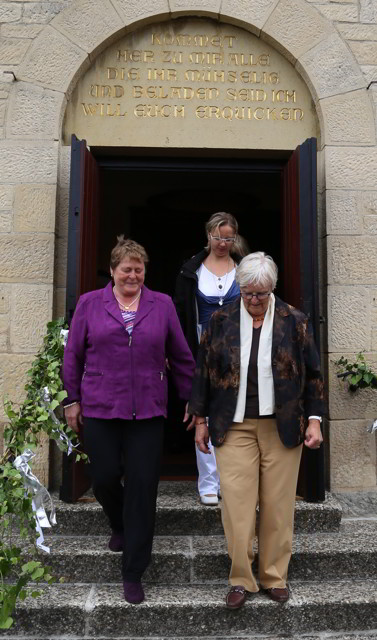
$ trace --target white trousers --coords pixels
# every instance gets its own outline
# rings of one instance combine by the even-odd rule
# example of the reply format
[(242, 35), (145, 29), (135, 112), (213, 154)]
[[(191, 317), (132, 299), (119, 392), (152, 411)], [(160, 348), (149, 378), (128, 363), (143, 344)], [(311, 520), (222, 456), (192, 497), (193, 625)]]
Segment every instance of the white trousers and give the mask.
[(215, 451), (210, 440), (208, 445), (211, 450), (211, 454), (204, 454), (195, 446), (197, 465), (199, 475), (198, 480), (198, 490), (200, 495), (213, 494), (217, 495), (220, 488), (219, 478), (216, 464)]

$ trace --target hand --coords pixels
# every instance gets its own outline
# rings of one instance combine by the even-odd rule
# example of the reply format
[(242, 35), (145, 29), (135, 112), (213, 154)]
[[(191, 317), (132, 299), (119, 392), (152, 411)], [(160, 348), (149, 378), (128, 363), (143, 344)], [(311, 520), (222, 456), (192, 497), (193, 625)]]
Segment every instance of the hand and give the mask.
[(306, 430), (304, 443), (308, 448), (313, 449), (318, 449), (323, 441), (320, 425), (320, 421), (316, 419), (311, 419)]
[(83, 423), (81, 411), (81, 406), (79, 402), (75, 404), (70, 406), (64, 409), (65, 418), (68, 425), (71, 429), (77, 433), (79, 432), (79, 425), (82, 425)]
[[(192, 415), (194, 416), (191, 416), (191, 419), (186, 429), (188, 431), (190, 430), (195, 426), (196, 416)], [(188, 401), (185, 406), (185, 411), (184, 415), (183, 422), (187, 422), (190, 418), (190, 415), (188, 411), (188, 403), (189, 405)]]
[(209, 434), (208, 427), (206, 421), (202, 422), (201, 420), (206, 420), (201, 417), (200, 424), (196, 424), (195, 443), (200, 451), (206, 454), (212, 453), (208, 446), (209, 438)]

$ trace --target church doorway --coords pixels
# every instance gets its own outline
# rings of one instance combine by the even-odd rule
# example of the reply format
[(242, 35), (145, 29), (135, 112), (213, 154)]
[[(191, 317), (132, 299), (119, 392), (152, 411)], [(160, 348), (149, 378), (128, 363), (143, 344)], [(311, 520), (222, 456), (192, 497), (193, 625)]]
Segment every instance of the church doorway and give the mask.
[[(118, 235), (122, 234), (135, 240), (145, 247), (150, 258), (146, 278), (147, 287), (173, 296), (176, 276), (183, 262), (202, 249), (206, 242), (204, 224), (215, 211), (228, 211), (237, 218), (240, 232), (250, 251), (263, 250), (272, 255), (278, 265), (280, 276), (276, 294), (312, 315), (318, 336), (318, 318), (315, 211), (315, 139), (308, 140), (294, 152), (279, 152), (279, 157), (235, 157), (229, 150), (206, 156), (202, 151), (199, 156), (177, 152), (168, 156), (143, 151), (143, 156), (128, 155), (126, 150), (117, 149), (115, 153), (102, 147), (87, 149), (86, 144), (73, 136), (67, 286), (67, 317), (71, 317), (79, 294), (92, 289), (105, 286), (109, 280), (109, 255)], [(167, 422), (162, 477), (190, 478), (196, 475), (195, 455), (192, 432), (187, 433), (182, 424), (183, 409), (172, 391)]]

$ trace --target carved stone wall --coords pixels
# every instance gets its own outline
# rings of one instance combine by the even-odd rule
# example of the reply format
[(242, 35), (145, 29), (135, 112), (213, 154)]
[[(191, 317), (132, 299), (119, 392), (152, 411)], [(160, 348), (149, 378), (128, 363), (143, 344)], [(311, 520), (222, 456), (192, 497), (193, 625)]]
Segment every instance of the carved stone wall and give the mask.
[[(45, 324), (52, 316), (63, 312), (66, 265), (69, 150), (62, 142), (62, 127), (66, 106), (78, 81), (101, 53), (117, 40), (145, 26), (184, 16), (205, 17), (246, 30), (278, 51), (294, 67), (309, 89), (319, 123), (318, 178), (322, 313), (328, 321), (323, 329), (324, 360), (329, 376), (329, 445), (332, 488), (337, 490), (376, 489), (376, 438), (365, 433), (365, 427), (377, 414), (377, 400), (371, 393), (350, 398), (334, 376), (333, 361), (341, 354), (365, 349), (372, 362), (377, 359), (376, 305), (377, 293), (376, 245), (377, 241), (377, 162), (376, 129), (377, 74), (377, 4), (368, 0), (351, 0), (344, 2), (301, 0), (66, 0), (51, 2), (16, 3), (10, 0), (0, 4), (0, 398), (6, 393), (16, 400), (21, 398), (25, 371), (39, 345)], [(48, 448), (44, 447), (38, 463), (41, 475), (47, 478)]]

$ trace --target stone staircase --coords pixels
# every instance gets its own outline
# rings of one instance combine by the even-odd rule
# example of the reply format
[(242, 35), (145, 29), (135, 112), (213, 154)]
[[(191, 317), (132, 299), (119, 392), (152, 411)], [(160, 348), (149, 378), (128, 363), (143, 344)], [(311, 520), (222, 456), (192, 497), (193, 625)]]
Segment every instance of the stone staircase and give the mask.
[(219, 507), (203, 507), (199, 502), (194, 482), (161, 482), (159, 494), (156, 533), (152, 562), (144, 578), (146, 601), (138, 606), (129, 605), (123, 600), (120, 572), (120, 554), (111, 553), (107, 547), (109, 530), (99, 505), (90, 500), (68, 505), (57, 501), (57, 524), (52, 535), (45, 537), (51, 547), (50, 563), (56, 576), (65, 576), (66, 582), (46, 588), (43, 596), (34, 600), (30, 598), (17, 606), (16, 623), (8, 632), (0, 632), (1, 638), (24, 638), (39, 640), (134, 638), (186, 639), (190, 638), (269, 639), (285, 638), (370, 640), (377, 637), (377, 518), (344, 518), (338, 501), (329, 494), (325, 503), (312, 505), (298, 500), (296, 507), (294, 549), (290, 570), (291, 600), (283, 605), (272, 602), (263, 594), (252, 595), (240, 611), (228, 611), (224, 604), (229, 564), (221, 524)]

